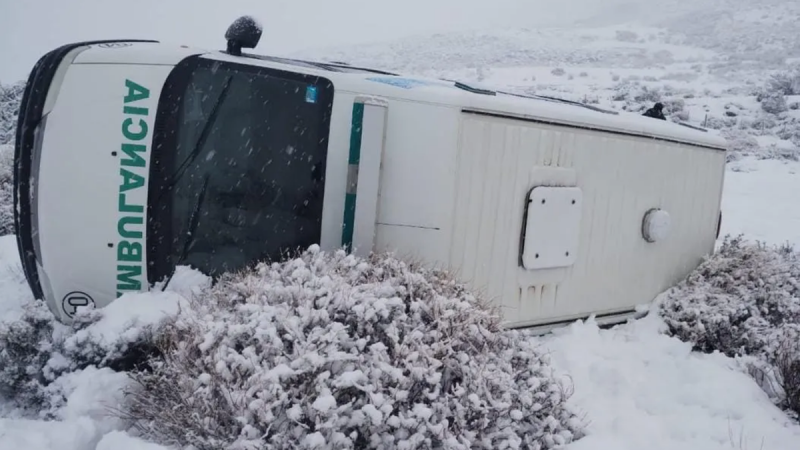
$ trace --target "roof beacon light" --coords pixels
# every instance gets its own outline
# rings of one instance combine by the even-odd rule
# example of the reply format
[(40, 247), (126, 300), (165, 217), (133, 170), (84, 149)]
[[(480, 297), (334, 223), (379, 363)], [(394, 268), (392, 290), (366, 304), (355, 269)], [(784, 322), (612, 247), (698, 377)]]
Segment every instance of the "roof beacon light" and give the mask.
[(225, 37), (227, 41), (227, 53), (236, 56), (241, 56), (242, 52), (242, 48), (256, 48), (262, 34), (262, 27), (255, 18), (248, 16), (242, 16), (235, 20), (229, 27), (226, 32)]

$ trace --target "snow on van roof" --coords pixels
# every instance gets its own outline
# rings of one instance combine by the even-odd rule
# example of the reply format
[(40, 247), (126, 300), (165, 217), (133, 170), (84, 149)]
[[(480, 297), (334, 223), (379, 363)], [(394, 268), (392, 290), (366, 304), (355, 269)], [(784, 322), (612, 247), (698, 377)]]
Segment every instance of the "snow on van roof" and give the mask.
[(354, 92), (457, 106), (469, 111), (601, 131), (605, 131), (654, 138), (723, 150), (727, 148), (727, 141), (720, 136), (693, 125), (653, 119), (629, 112), (611, 110), (568, 100), (545, 96), (520, 94), (498, 90), (493, 87), (474, 82), (466, 83), (460, 81), (417, 76), (407, 76), (376, 69), (352, 66), (343, 62), (327, 62), (309, 61), (261, 55), (245, 55), (257, 60), (325, 71), (328, 77), (334, 80), (338, 88)]
[(650, 137), (724, 150), (728, 146), (725, 139), (698, 127), (645, 117), (635, 113), (613, 111), (547, 97), (537, 97), (523, 98), (506, 94), (498, 94), (496, 101), (475, 101), (475, 112), (497, 113), (501, 110), (509, 115), (518, 116), (519, 118), (577, 127)]
[[(727, 147), (727, 142), (716, 134), (693, 126), (654, 119), (627, 112), (601, 109), (594, 106), (545, 96), (529, 96), (500, 91), (492, 87), (471, 83), (416, 76), (407, 76), (382, 70), (364, 67), (356, 67), (343, 62), (309, 61), (283, 57), (246, 53), (241, 56), (233, 56), (221, 51), (212, 51), (175, 46), (174, 51), (183, 55), (200, 54), (218, 59), (278, 68), (289, 68), (293, 71), (322, 74), (333, 81), (338, 89), (357, 93), (453, 106), (469, 111), (581, 128), (643, 136), (723, 150)], [(108, 59), (143, 60), (144, 55), (159, 55), (169, 50), (156, 51), (152, 46), (162, 47), (156, 42), (145, 52), (143, 44), (100, 54), (81, 54), (82, 59)]]
[[(503, 91), (475, 83), (464, 83), (459, 81), (394, 75), (371, 76), (366, 75), (336, 77), (339, 82), (358, 78), (361, 82), (355, 82), (349, 90), (368, 90), (370, 94), (404, 98), (458, 106), (467, 111), (581, 128), (650, 137), (724, 150), (728, 144), (723, 138), (700, 127), (655, 119), (624, 111), (617, 111), (548, 96), (526, 95)], [(374, 86), (367, 86), (364, 81)]]

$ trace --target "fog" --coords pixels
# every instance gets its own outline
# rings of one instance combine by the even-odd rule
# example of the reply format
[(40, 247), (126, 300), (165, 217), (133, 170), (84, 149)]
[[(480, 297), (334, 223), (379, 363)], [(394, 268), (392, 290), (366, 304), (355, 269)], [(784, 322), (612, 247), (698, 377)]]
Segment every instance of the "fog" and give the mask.
[[(753, 5), (749, 0), (406, 0), (400, 2), (377, 0), (140, 0), (131, 3), (115, 0), (0, 0), (0, 82), (11, 82), (24, 78), (38, 58), (44, 53), (64, 43), (85, 40), (117, 38), (146, 38), (213, 49), (224, 49), (224, 30), (238, 15), (251, 14), (264, 24), (264, 35), (257, 49), (259, 53), (278, 54), (318, 47), (390, 40), (414, 35), (483, 29), (564, 27), (569, 26), (608, 25), (632, 22), (658, 24), (672, 16), (679, 21), (693, 16), (689, 12), (700, 10), (726, 11), (738, 6)], [(795, 0), (758, 0), (761, 7)]]
[(630, 4), (643, 2), (634, 0), (408, 0), (397, 2), (374, 0), (212, 0), (140, 0), (133, 2), (110, 0), (0, 0), (0, 81), (9, 82), (24, 78), (37, 59), (52, 48), (71, 41), (116, 38), (148, 38), (214, 49), (224, 49), (224, 33), (227, 25), (239, 15), (250, 14), (258, 18), (264, 26), (264, 34), (257, 50), (262, 53), (282, 53), (321, 46), (371, 42), (427, 33), (511, 27), (542, 27), (563, 26), (595, 17), (604, 10), (631, 11)]

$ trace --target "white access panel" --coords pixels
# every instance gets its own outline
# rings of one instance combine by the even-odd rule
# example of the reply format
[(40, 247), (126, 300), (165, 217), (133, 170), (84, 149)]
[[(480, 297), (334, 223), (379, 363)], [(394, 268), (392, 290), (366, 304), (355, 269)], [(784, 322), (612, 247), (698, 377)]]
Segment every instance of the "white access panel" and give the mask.
[(524, 268), (531, 270), (564, 267), (572, 266), (576, 260), (579, 248), (582, 204), (582, 190), (577, 187), (555, 187), (539, 186), (531, 190), (528, 204), (522, 258)]

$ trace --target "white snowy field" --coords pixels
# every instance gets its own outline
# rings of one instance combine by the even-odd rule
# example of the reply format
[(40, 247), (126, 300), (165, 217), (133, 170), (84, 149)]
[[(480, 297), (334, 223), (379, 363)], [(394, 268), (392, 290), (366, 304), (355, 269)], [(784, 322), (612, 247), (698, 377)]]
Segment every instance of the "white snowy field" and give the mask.
[[(638, 110), (658, 100), (666, 101), (673, 116), (697, 125), (704, 124), (736, 141), (736, 150), (728, 166), (723, 201), (722, 235), (744, 233), (747, 238), (774, 244), (789, 242), (800, 247), (800, 208), (795, 197), (800, 190), (800, 165), (794, 128), (800, 109), (788, 109), (779, 117), (763, 111), (753, 92), (775, 71), (785, 70), (786, 55), (798, 55), (800, 36), (795, 31), (800, 4), (793, 1), (769, 0), (757, 3), (740, 0), (648, 1), (616, 0), (598, 8), (599, 2), (568, 3), (578, 14), (567, 21), (568, 9), (526, 21), (519, 17), (506, 24), (492, 8), (466, 7), (469, 13), (448, 23), (439, 34), (396, 39), (401, 32), (395, 24), (380, 34), (381, 23), (372, 23), (365, 34), (387, 40), (379, 43), (349, 45), (360, 37), (358, 29), (350, 28), (350, 34), (333, 40), (307, 37), (280, 50), (294, 51), (324, 43), (349, 42), (344, 47), (304, 50), (298, 54), (421, 74), (478, 82), (510, 90), (558, 96), (614, 108)], [(795, 450), (800, 448), (800, 426), (777, 408), (743, 368), (742, 362), (725, 356), (692, 353), (690, 344), (662, 335), (663, 322), (655, 315), (605, 331), (591, 321), (581, 322), (536, 339), (551, 352), (555, 366), (570, 376), (575, 389), (570, 403), (589, 417), (588, 435), (566, 447), (570, 450)], [(0, 450), (165, 450), (159, 446), (140, 441), (123, 432), (121, 422), (108, 415), (107, 408), (118, 405), (126, 376), (103, 369), (79, 372), (59, 385), (68, 400), (56, 413), (58, 420), (42, 421), (23, 418), (8, 406), (0, 404)], [(14, 320), (29, 298), (12, 235), (0, 238), (0, 321)], [(139, 297), (152, 306), (151, 315), (177, 302), (173, 295)], [(290, 27), (284, 24), (265, 33), (267, 52)], [(503, 12), (537, 15), (534, 6), (517, 9), (518, 2), (503, 1)], [(192, 41), (207, 45), (220, 42), (225, 24), (214, 24), (221, 29), (211, 37), (195, 35)], [(172, 289), (183, 292), (199, 280), (177, 277)], [(309, 2), (278, 2), (281, 10), (308, 8)], [(13, 58), (27, 65), (36, 58), (13, 49)], [(448, 1), (431, 8), (435, 11), (457, 8), (461, 2)], [(413, 28), (419, 33), (436, 25), (430, 17)], [(312, 22), (335, 33), (332, 27), (317, 14)], [(403, 8), (395, 12), (406, 18), (413, 12)], [(6, 68), (6, 74), (24, 74), (24, 70)], [(45, 14), (45, 22), (55, 20), (56, 11)], [(165, 12), (158, 21), (175, 24)], [(96, 27), (107, 35), (112, 23)], [(70, 29), (70, 36), (91, 37)], [(43, 38), (37, 45), (58, 45)], [(18, 34), (31, 33), (15, 25)]]

